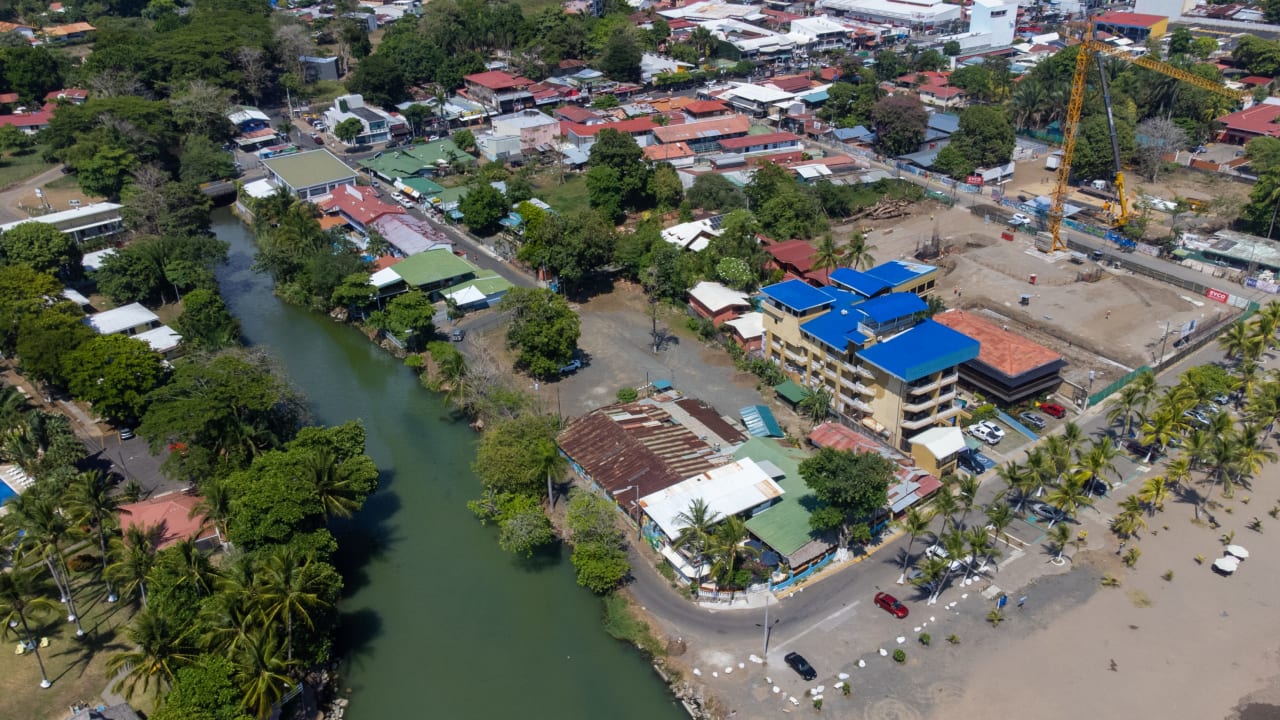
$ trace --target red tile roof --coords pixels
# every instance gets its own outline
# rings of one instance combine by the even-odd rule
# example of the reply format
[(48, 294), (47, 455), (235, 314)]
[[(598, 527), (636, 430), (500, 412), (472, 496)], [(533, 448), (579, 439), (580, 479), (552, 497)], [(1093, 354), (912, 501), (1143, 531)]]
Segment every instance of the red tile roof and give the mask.
[(800, 239), (792, 239), (763, 247), (764, 251), (772, 257), (780, 264), (792, 267), (802, 273), (806, 273), (812, 269), (815, 252), (814, 248), (808, 241)]
[(802, 19), (806, 16), (777, 10), (766, 8), (760, 12), (766, 16), (778, 22), (790, 22), (798, 19)]
[(682, 109), (687, 113), (691, 115), (707, 115), (728, 112), (729, 106), (722, 101), (714, 100), (698, 100), (684, 105)]
[(335, 189), (330, 197), (317, 204), (325, 212), (339, 212), (364, 226), (379, 217), (389, 214), (405, 214), (406, 210), (398, 205), (392, 205), (381, 201), (369, 190), (343, 185)]
[(979, 361), (1010, 377), (1016, 377), (1037, 368), (1062, 360), (1062, 355), (1026, 337), (1004, 329), (995, 323), (963, 310), (951, 310), (932, 316), (935, 321), (978, 341), (980, 345)]
[(1168, 19), (1164, 16), (1147, 14), (1117, 11), (1110, 11), (1094, 17), (1094, 24), (1107, 24), (1116, 26), (1150, 28)]
[(652, 161), (665, 161), (690, 157), (695, 154), (686, 143), (680, 142), (668, 144), (650, 145), (643, 148), (645, 158)]
[(727, 150), (740, 149), (771, 144), (787, 142), (797, 142), (801, 139), (795, 134), (788, 132), (775, 132), (764, 134), (746, 136), (721, 140), (719, 144), (722, 148)]
[(593, 137), (605, 129), (612, 129), (625, 134), (640, 133), (651, 131), (659, 127), (653, 120), (647, 117), (642, 117), (622, 121), (606, 123), (600, 123), (589, 125), (567, 122), (561, 122), (562, 132), (566, 135), (572, 134), (580, 137)]
[(88, 90), (77, 88), (67, 88), (65, 89), (52, 91), (46, 94), (45, 99), (48, 102), (54, 102), (64, 99), (72, 101), (88, 99)]
[(826, 422), (813, 429), (808, 436), (808, 441), (818, 448), (831, 448), (837, 450), (859, 453), (879, 453), (884, 448), (880, 443), (838, 423)]
[(654, 132), (655, 136), (663, 143), (712, 139), (722, 136), (745, 133), (750, 129), (751, 123), (747, 117), (735, 114), (706, 120), (658, 128)]
[(13, 104), (19, 102), (20, 98), (17, 93), (2, 93), (0, 96), (0, 104)]
[(824, 67), (819, 72), (819, 77), (826, 82), (832, 82), (840, 77), (840, 69), (833, 67)]
[(39, 128), (45, 126), (51, 121), (53, 114), (52, 110), (43, 110), (33, 113), (28, 113), (4, 115), (0, 115), (0, 126), (10, 125), (21, 128)]
[(1248, 76), (1238, 81), (1241, 83), (1250, 86), (1263, 86), (1271, 84), (1274, 78), (1270, 78), (1261, 76)]
[(1275, 137), (1280, 137), (1280, 124), (1277, 124), (1277, 118), (1280, 118), (1280, 105), (1262, 103), (1247, 109), (1242, 110), (1217, 118), (1217, 121), (1223, 123), (1227, 129), (1254, 135), (1265, 135)]
[(503, 71), (489, 71), (470, 75), (463, 77), (466, 82), (482, 86), (492, 90), (502, 90), (523, 87), (529, 85), (533, 82), (526, 78), (513, 76)]
[(157, 549), (162, 549), (192, 537), (198, 540), (216, 536), (211, 527), (207, 527), (205, 515), (198, 514), (193, 518), (190, 513), (201, 502), (198, 496), (181, 493), (172, 493), (143, 501), (120, 506), (120, 524), (124, 531), (136, 526), (145, 529), (160, 528)]
[(786, 92), (795, 92), (812, 87), (812, 81), (808, 75), (791, 75), (772, 78), (768, 83)]
[(567, 105), (556, 110), (557, 116), (562, 119), (574, 123), (579, 123), (584, 124), (591, 120), (599, 120), (601, 115), (587, 108), (574, 105)]

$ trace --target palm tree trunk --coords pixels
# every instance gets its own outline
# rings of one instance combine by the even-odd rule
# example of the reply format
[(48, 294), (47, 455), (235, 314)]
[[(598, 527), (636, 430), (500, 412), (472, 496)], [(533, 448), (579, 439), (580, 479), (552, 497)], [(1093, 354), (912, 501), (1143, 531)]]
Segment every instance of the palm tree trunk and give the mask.
[(70, 579), (69, 568), (66, 563), (65, 558), (59, 551), (58, 558), (61, 565), (67, 589), (68, 609), (70, 614), (69, 619), (75, 623), (77, 630), (76, 634), (79, 638), (85, 634), (81, 624), (80, 617), (76, 605)]
[(29, 627), (25, 614), (19, 612), (19, 618), (27, 638), (27, 640), (31, 645), (37, 661), (42, 677), (41, 688), (47, 688), (52, 684), (48, 679), (47, 674), (42, 657), (39, 651), (39, 644), (35, 639)]
[(292, 620), (291, 611), (286, 610), (287, 645), (287, 659), (290, 663), (292, 660)]
[(63, 583), (52, 557), (46, 554), (45, 560), (46, 566), (49, 570), (51, 575), (60, 594), (60, 602), (64, 604), (67, 603), (68, 592)]
[(106, 544), (105, 528), (101, 520), (98, 522), (98, 532), (102, 557), (103, 572), (102, 576), (108, 591), (108, 602), (114, 602), (116, 598), (116, 594), (112, 583), (107, 573), (108, 563), (107, 542)]

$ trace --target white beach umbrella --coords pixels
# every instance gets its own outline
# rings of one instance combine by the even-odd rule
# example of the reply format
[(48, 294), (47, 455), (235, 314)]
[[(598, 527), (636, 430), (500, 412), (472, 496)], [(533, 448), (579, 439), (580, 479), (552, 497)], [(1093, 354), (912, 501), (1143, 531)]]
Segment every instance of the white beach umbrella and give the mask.
[(1249, 551), (1245, 548), (1239, 545), (1232, 544), (1225, 547), (1225, 551), (1230, 555), (1241, 560), (1247, 559), (1249, 556)]
[(1239, 566), (1239, 559), (1232, 556), (1225, 556), (1214, 561), (1213, 567), (1225, 573), (1233, 573)]

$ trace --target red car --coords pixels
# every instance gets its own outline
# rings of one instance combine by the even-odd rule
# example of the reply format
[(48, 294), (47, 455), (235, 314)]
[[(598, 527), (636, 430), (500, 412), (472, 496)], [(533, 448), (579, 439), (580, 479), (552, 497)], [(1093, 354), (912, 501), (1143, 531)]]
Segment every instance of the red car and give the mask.
[(876, 605), (900, 619), (908, 617), (909, 609), (893, 596), (884, 592), (880, 592), (875, 595), (874, 601)]
[(1061, 419), (1066, 416), (1066, 411), (1061, 405), (1054, 403), (1048, 403), (1040, 405), (1039, 409), (1043, 412), (1057, 419)]

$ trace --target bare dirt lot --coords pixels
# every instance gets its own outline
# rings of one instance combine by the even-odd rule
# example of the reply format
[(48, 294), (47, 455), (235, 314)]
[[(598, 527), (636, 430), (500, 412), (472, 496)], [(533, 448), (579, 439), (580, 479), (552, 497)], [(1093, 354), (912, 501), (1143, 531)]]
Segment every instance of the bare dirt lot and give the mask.
[[(920, 245), (937, 229), (944, 255), (934, 262), (944, 270), (937, 293), (948, 306), (983, 311), (994, 320), (1057, 351), (1070, 362), (1063, 376), (1079, 385), (1087, 385), (1089, 370), (1103, 384), (1138, 366), (1152, 363), (1160, 353), (1167, 326), (1170, 332), (1165, 354), (1171, 353), (1180, 328), (1192, 318), (1201, 326), (1220, 320), (1229, 309), (1153, 280), (1105, 267), (1090, 260), (1074, 263), (1069, 255), (1049, 256), (1034, 249), (1031, 235), (1019, 232), (1011, 242), (1000, 238), (1006, 227), (957, 206), (932, 216), (917, 215), (896, 226), (875, 231), (868, 236), (877, 261), (912, 257)], [(1023, 295), (1028, 295), (1026, 306), (1020, 304)]]

